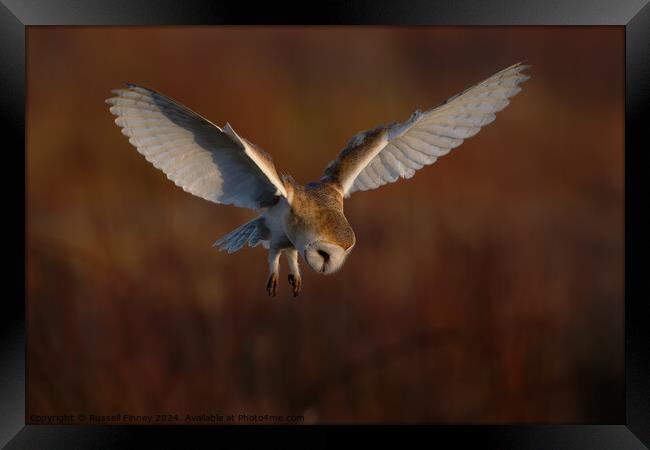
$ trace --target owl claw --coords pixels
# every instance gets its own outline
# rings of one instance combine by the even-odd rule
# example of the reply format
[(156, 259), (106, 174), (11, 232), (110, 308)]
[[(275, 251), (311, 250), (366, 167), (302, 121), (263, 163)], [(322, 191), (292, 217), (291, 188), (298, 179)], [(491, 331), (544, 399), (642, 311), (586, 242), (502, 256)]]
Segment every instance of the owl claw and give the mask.
[(278, 288), (278, 274), (276, 273), (272, 273), (269, 277), (267, 283), (266, 289), (269, 296), (272, 297), (276, 296)]
[(298, 296), (301, 290), (301, 278), (299, 275), (297, 276), (293, 274), (289, 274), (288, 276), (288, 280), (292, 288), (293, 295), (294, 297)]

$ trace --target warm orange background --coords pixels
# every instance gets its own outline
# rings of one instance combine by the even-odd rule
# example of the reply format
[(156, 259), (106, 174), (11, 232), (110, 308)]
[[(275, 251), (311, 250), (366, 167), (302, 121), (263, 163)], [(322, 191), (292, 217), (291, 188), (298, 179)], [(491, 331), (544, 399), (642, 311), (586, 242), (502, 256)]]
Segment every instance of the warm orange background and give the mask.
[[(28, 232), (28, 422), (31, 414), (304, 414), (307, 422), (543, 422), (620, 422), (624, 419), (623, 280), (624, 32), (622, 28), (513, 28), (254, 27), (124, 28), (28, 27), (27, 206)], [(219, 124), (229, 121), (237, 132), (271, 152), (278, 168), (304, 183), (315, 178), (355, 132), (408, 117), (415, 108), (427, 108), (521, 59), (532, 63), (532, 79), (493, 124), (412, 179), (351, 196), (345, 210), (359, 241), (341, 272), (325, 278), (303, 266), (304, 294), (291, 299), (284, 259), (279, 299), (266, 297), (267, 257), (261, 247), (226, 256), (210, 246), (217, 239), (254, 215), (250, 211), (210, 203), (183, 192), (142, 158), (121, 134), (104, 102), (111, 90), (129, 81), (162, 91)]]

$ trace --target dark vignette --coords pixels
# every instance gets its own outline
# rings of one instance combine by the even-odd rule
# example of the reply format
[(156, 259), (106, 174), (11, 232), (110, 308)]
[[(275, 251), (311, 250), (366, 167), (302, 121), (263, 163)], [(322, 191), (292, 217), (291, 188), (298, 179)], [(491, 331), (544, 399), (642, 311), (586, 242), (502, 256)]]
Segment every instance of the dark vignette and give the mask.
[[(650, 398), (648, 340), (642, 321), (650, 311), (645, 300), (648, 283), (641, 276), (641, 253), (645, 247), (642, 183), (650, 141), (641, 121), (650, 105), (650, 67), (646, 59), (650, 51), (650, 8), (645, 0), (633, 0), (617, 3), (601, 0), (492, 2), (463, 0), (442, 5), (420, 0), (404, 5), (391, 1), (328, 2), (317, 8), (282, 8), (275, 4), (253, 10), (247, 5), (231, 3), (227, 5), (204, 1), (184, 2), (163, 1), (129, 2), (122, 0), (107, 3), (77, 0), (61, 1), (7, 0), (0, 7), (0, 64), (5, 70), (0, 71), (0, 113), (5, 125), (5, 147), (15, 159), (3, 179), (9, 199), (25, 202), (25, 172), (24, 149), (25, 25), (234, 24), (292, 24), (297, 23), (320, 24), (502, 25), (626, 25), (626, 392), (626, 425), (546, 426), (469, 426), (395, 427), (390, 430), (374, 427), (370, 431), (381, 440), (395, 436), (394, 431), (417, 433), (429, 439), (452, 441), (463, 446), (472, 444), (487, 448), (644, 448), (641, 442), (650, 443)], [(45, 448), (88, 448), (103, 442), (103, 447), (122, 447), (140, 437), (147, 439), (148, 446), (162, 447), (177, 446), (192, 438), (246, 438), (253, 429), (275, 436), (285, 427), (237, 427), (233, 429), (204, 427), (74, 427), (28, 426), (22, 428), (6, 448)], [(24, 286), (24, 246), (20, 264), (8, 264), (17, 274), (9, 273), (6, 278), (21, 286), (22, 297), (6, 291), (2, 313), (1, 382), (0, 442), (5, 443), (24, 425)], [(292, 435), (326, 443), (325, 433), (340, 438), (349, 437), (350, 427), (317, 427), (292, 429)], [(25, 214), (5, 214), (6, 238), (10, 243), (24, 241)], [(15, 194), (17, 183), (24, 187), (20, 195)]]

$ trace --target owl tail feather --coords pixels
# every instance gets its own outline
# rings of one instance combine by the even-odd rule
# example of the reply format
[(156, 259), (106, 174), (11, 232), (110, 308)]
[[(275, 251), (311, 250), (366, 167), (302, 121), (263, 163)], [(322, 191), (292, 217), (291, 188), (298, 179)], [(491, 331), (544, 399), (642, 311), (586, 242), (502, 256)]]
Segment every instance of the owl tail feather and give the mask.
[(258, 218), (248, 222), (237, 228), (221, 238), (213, 244), (213, 247), (219, 247), (220, 251), (226, 250), (229, 253), (233, 253), (239, 250), (247, 244), (251, 247), (254, 247), (266, 239), (268, 232), (267, 228), (262, 217), (258, 217)]

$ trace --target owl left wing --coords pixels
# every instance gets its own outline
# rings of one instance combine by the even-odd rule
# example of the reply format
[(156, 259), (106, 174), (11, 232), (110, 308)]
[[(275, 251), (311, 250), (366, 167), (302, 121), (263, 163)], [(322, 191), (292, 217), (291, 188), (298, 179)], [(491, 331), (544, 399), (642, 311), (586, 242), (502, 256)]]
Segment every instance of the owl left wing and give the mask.
[(114, 90), (116, 96), (108, 99), (111, 113), (117, 116), (115, 122), (129, 138), (129, 142), (150, 162), (165, 173), (170, 180), (187, 192), (215, 203), (228, 204), (260, 211), (278, 202), (280, 197), (286, 197), (285, 187), (277, 172), (270, 155), (249, 141), (241, 137), (227, 123), (222, 129), (180, 103), (153, 90), (128, 83), (126, 88)]
[(499, 72), (478, 84), (452, 97), (439, 106), (424, 112), (417, 111), (405, 122), (384, 126), (360, 133), (353, 137), (343, 151), (327, 167), (321, 181), (332, 184), (347, 198), (353, 192), (373, 189), (401, 178), (411, 178), (418, 169), (431, 164), (454, 148), (459, 146), (468, 138), (479, 132), (481, 128), (495, 120), (495, 113), (504, 109), (509, 103), (509, 98), (521, 91), (520, 84), (529, 78), (523, 71), (530, 66), (519, 63)]

